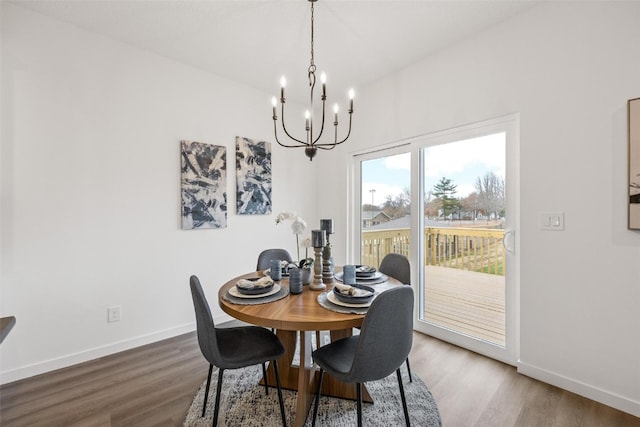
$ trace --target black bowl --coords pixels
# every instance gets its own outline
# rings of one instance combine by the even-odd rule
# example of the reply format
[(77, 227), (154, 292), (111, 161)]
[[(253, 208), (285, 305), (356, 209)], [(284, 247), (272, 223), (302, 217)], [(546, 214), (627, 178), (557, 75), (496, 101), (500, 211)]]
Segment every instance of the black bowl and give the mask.
[(376, 272), (376, 268), (364, 265), (356, 265), (356, 273), (355, 271), (356, 277), (358, 277), (365, 278), (374, 276)]
[(358, 288), (369, 292), (371, 292), (365, 295), (354, 296), (345, 294), (338, 291), (337, 287), (333, 287), (334, 295), (338, 300), (346, 303), (357, 304), (364, 304), (369, 302), (373, 297), (375, 293), (374, 289), (368, 286), (360, 285), (355, 285), (354, 288)]
[[(247, 295), (257, 295), (266, 293), (272, 290), (274, 285), (273, 282), (271, 285), (264, 287), (260, 287), (246, 288), (239, 286), (236, 285), (236, 289), (237, 289), (239, 293)], [(259, 278), (249, 278), (245, 280), (255, 281), (259, 280)]]

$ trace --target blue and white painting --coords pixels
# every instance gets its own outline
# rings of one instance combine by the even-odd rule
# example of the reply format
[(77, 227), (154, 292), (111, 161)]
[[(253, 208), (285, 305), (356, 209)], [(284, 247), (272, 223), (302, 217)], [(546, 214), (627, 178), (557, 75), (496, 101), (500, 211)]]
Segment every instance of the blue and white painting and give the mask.
[(182, 229), (198, 229), (227, 228), (226, 159), (226, 147), (184, 140), (181, 143), (181, 171)]
[(257, 214), (270, 214), (272, 210), (272, 175), (271, 152), (271, 142), (255, 141), (248, 138), (236, 137), (236, 159), (237, 193), (236, 201), (238, 214), (252, 215)]

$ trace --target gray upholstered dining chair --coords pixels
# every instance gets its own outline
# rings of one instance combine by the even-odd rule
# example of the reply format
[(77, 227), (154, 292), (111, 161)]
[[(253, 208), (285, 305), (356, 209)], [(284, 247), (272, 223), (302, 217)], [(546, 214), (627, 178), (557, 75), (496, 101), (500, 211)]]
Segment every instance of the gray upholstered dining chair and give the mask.
[[(378, 270), (383, 273), (396, 279), (405, 284), (410, 285), (411, 281), (410, 263), (407, 257), (403, 255), (395, 253), (388, 253), (383, 259)], [(406, 358), (406, 364), (410, 382), (412, 382), (412, 374), (408, 357)]]
[(262, 270), (270, 268), (270, 261), (276, 259), (285, 260), (291, 263), (293, 260), (290, 254), (287, 250), (283, 249), (277, 249), (267, 249), (263, 251), (259, 254), (257, 264), (256, 271)]
[[(195, 310), (198, 342), (203, 355), (210, 364), (204, 398), (202, 417), (205, 413), (214, 364), (219, 369), (213, 423), (213, 427), (217, 426), (223, 374), (225, 369), (236, 369), (261, 364), (264, 376), (266, 379), (266, 371), (265, 362), (271, 361), (275, 371), (279, 403), (282, 419), (282, 424), (286, 427), (286, 419), (278, 369), (277, 359), (284, 354), (284, 348), (277, 336), (265, 328), (254, 326), (247, 326), (227, 328), (216, 328), (211, 313), (210, 308), (199, 280), (195, 275), (190, 277), (190, 286)], [(268, 395), (268, 387), (265, 383), (266, 391)]]
[(315, 426), (323, 379), (325, 371), (340, 381), (356, 384), (358, 427), (362, 426), (362, 383), (382, 379), (396, 371), (406, 424), (410, 426), (408, 411), (400, 371), (400, 367), (408, 355), (412, 345), (413, 331), (413, 289), (408, 286), (399, 286), (383, 292), (373, 301), (364, 319), (360, 334), (339, 340), (319, 348), (312, 353), (313, 360), (320, 368), (319, 380), (316, 394), (312, 425)]

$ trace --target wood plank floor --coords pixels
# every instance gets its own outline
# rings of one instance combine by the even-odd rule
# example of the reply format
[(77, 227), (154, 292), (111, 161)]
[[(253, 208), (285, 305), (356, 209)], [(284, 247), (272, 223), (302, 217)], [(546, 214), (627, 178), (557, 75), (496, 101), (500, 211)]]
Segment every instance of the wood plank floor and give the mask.
[(474, 272), (458, 269), (435, 266), (425, 266), (424, 319), (439, 326), (503, 346), (505, 345), (505, 281), (504, 276)]
[[(10, 384), (0, 387), (0, 425), (5, 427), (24, 426), (80, 426), (84, 427), (121, 426), (180, 426), (194, 394), (206, 376), (208, 365), (201, 356), (194, 332), (167, 340)], [(640, 419), (560, 389), (517, 374), (515, 368), (416, 332), (410, 358), (413, 369), (430, 388), (438, 404), (445, 427), (472, 426), (523, 426), (640, 427)]]

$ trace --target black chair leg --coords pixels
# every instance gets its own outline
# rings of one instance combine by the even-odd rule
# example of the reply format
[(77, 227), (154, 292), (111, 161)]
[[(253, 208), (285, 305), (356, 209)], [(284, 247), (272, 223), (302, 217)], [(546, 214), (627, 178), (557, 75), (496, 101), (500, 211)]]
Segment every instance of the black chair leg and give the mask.
[(219, 409), (220, 397), (221, 393), (222, 379), (224, 370), (223, 369), (219, 369), (217, 387), (217, 388), (214, 413), (213, 420), (213, 424), (212, 422), (213, 427), (217, 427)]
[(286, 427), (286, 417), (282, 392), (277, 362), (276, 360), (273, 360), (273, 364), (276, 378), (277, 389), (281, 414), (283, 425), (283, 427)]
[(263, 378), (265, 389), (266, 394), (268, 397), (268, 385), (267, 380), (266, 367), (265, 363), (262, 363)]
[(406, 424), (407, 427), (410, 427), (410, 423), (409, 416), (404, 389), (401, 377), (400, 369), (398, 368), (396, 372), (400, 391), (403, 408)]
[(201, 417), (205, 416), (207, 401), (209, 392), (212, 373), (213, 369), (213, 365), (211, 363), (209, 367), (208, 375), (205, 392), (203, 404), (203, 408)]
[(408, 357), (407, 356), (406, 363), (406, 364), (408, 372), (410, 382), (412, 382), (412, 377), (410, 365)]
[(362, 427), (362, 386), (361, 382), (356, 384), (357, 398), (357, 423), (358, 427)]
[(316, 391), (315, 404), (312, 422), (312, 427), (315, 427), (320, 397), (320, 393), (321, 391), (323, 378), (324, 370), (320, 369), (318, 384), (317, 390)]

